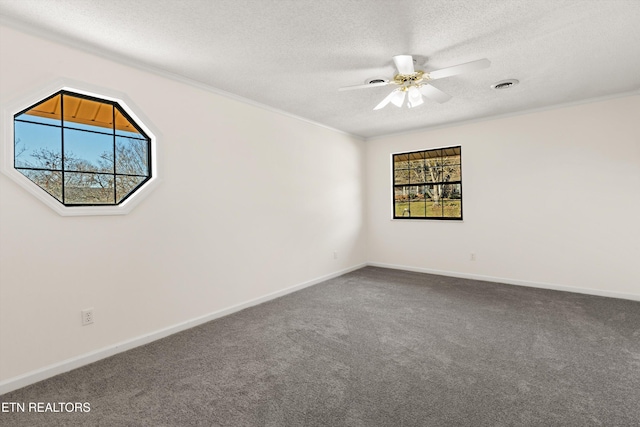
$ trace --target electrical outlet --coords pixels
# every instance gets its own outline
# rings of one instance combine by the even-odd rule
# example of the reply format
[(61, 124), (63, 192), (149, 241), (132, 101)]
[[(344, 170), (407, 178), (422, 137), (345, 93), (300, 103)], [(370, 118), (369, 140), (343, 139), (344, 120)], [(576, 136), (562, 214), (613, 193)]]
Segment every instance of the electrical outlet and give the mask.
[(333, 253), (333, 259), (338, 259), (338, 253), (339, 252), (335, 251)]
[(470, 261), (476, 261), (476, 255), (475, 253), (471, 253), (470, 256)]
[(85, 326), (94, 323), (94, 313), (93, 308), (89, 308), (81, 311), (81, 313), (82, 325)]

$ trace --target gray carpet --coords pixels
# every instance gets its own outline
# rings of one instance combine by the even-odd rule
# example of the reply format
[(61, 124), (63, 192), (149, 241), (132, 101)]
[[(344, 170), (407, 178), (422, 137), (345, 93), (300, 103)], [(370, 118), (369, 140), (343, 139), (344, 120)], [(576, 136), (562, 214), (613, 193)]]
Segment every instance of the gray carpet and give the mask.
[(1, 426), (99, 425), (104, 426), (561, 426), (640, 426), (640, 302), (629, 301), (368, 267), (343, 276), (2, 396), (4, 402), (90, 402), (90, 413), (0, 413)]

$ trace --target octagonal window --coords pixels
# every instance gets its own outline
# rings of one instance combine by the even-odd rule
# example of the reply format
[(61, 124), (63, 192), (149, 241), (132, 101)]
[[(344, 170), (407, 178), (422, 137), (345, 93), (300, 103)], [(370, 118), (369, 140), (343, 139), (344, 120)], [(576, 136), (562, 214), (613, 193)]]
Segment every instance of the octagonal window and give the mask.
[(118, 206), (151, 179), (151, 139), (118, 102), (62, 90), (14, 115), (14, 168), (64, 206)]

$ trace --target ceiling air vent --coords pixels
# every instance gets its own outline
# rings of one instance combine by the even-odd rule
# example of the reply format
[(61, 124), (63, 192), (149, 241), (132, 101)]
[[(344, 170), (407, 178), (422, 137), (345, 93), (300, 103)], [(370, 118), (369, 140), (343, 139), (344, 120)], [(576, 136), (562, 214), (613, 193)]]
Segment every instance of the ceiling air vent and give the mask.
[(498, 90), (502, 90), (511, 88), (519, 83), (519, 81), (515, 79), (511, 79), (507, 80), (504, 80), (491, 85), (491, 88)]

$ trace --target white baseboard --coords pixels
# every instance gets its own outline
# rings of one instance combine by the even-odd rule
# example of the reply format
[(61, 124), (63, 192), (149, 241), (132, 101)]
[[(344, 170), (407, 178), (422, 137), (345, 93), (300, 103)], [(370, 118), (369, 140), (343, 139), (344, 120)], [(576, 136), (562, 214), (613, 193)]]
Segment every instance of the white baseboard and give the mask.
[(554, 290), (592, 295), (631, 300), (640, 301), (640, 295), (595, 289), (588, 288), (584, 288), (555, 284), (504, 278), (457, 272), (400, 265), (374, 262), (370, 262), (366, 265), (377, 267), (401, 270), (432, 274), (446, 276), (493, 282), (521, 286)]
[(135, 348), (213, 320), (268, 301), (359, 269), (368, 265), (363, 263), (308, 281), (226, 308), (159, 330), (97, 350), (74, 357), (19, 376), (8, 379), (0, 382), (0, 395), (35, 383), (65, 372), (81, 367), (116, 354)]

